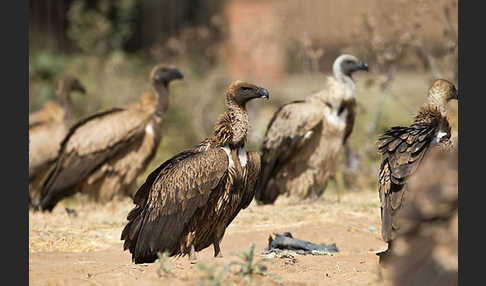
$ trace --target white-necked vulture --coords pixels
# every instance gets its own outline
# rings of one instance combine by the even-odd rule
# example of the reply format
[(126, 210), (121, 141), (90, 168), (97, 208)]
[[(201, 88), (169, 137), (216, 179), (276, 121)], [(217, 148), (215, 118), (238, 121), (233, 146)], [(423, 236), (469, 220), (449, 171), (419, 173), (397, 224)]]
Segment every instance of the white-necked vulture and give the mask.
[(71, 94), (72, 91), (80, 91), (83, 95), (86, 91), (85, 88), (78, 79), (70, 75), (60, 75), (56, 81), (56, 102), (52, 101), (47, 102), (41, 110), (34, 112), (29, 115), (29, 199), (36, 201), (36, 197), (40, 191), (42, 184), (45, 180), (49, 170), (56, 158), (62, 141), (66, 135), (69, 129), (70, 119), (74, 109)]
[(393, 285), (401, 286), (410, 285), (424, 285), (433, 286), (458, 284), (458, 155), (456, 150), (446, 151), (439, 148), (433, 148), (426, 156), (417, 171), (410, 179), (407, 185), (407, 198), (403, 203), (399, 218), (400, 228), (394, 241), (389, 266), (391, 270)]
[(226, 92), (226, 104), (228, 111), (221, 116), (215, 126), (213, 135), (202, 141), (199, 145), (178, 154), (163, 163), (149, 175), (134, 197), (135, 206), (128, 215), (128, 223), (123, 230), (121, 237), (124, 242), (124, 250), (129, 249), (134, 263), (149, 263), (157, 260), (157, 252), (168, 252), (172, 255), (188, 255), (191, 261), (196, 260), (196, 252), (213, 244), (215, 257), (221, 255), (219, 244), (227, 227), (241, 210), (247, 207), (253, 199), (255, 183), (260, 169), (260, 157), (258, 152), (248, 152), (244, 149), (249, 128), (248, 114), (246, 110), (246, 103), (255, 98), (268, 98), (269, 94), (266, 89), (241, 81), (236, 81), (230, 85)]
[(322, 91), (309, 95), (305, 99), (291, 102), (282, 106), (276, 111), (268, 125), (261, 148), (262, 158), (262, 169), (255, 196), (258, 203), (265, 204), (273, 203), (280, 194), (302, 198), (318, 197), (324, 192), (339, 151), (350, 135), (354, 126), (356, 102), (354, 95), (355, 83), (352, 77), (352, 73), (361, 70), (368, 70), (368, 65), (351, 55), (340, 55), (333, 64), (333, 76), (328, 77), (326, 87)]
[(154, 156), (161, 139), (161, 128), (162, 116), (168, 108), (169, 84), (173, 79), (181, 79), (184, 75), (177, 69), (157, 65), (152, 71), (150, 77), (155, 96), (145, 95), (137, 102), (125, 108), (116, 108), (90, 116), (80, 121), (73, 126), (62, 143), (59, 155), (55, 163), (55, 167), (44, 184), (41, 195), (40, 209), (51, 211), (60, 200), (77, 192), (83, 192), (98, 200), (105, 201), (110, 199), (117, 193), (134, 193), (136, 189), (135, 182), (138, 175), (143, 172)]
[(406, 127), (396, 126), (385, 131), (378, 141), (378, 152), (382, 157), (379, 174), (379, 194), (381, 205), (382, 237), (388, 244), (388, 249), (378, 254), (381, 261), (385, 261), (389, 255), (393, 240), (399, 227), (397, 217), (407, 192), (406, 183), (410, 176), (414, 174), (421, 161), (430, 148), (437, 143), (449, 143), (451, 134), (449, 123), (447, 119), (447, 102), (453, 99), (458, 99), (458, 94), (454, 85), (445, 79), (437, 79), (428, 90), (427, 102), (419, 111), (411, 125)]

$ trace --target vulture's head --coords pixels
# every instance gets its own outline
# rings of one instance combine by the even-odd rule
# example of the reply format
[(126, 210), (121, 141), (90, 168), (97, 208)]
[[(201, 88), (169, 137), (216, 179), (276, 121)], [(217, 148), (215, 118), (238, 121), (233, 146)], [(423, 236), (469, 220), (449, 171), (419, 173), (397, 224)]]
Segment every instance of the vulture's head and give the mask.
[(368, 71), (368, 65), (364, 62), (352, 55), (345, 54), (340, 56), (334, 61), (333, 68), (333, 73), (336, 78), (342, 78), (345, 76), (352, 78), (352, 73), (361, 70)]
[(167, 87), (169, 83), (173, 80), (178, 79), (183, 79), (183, 75), (177, 68), (162, 66), (164, 65), (158, 65), (153, 68), (151, 73), (150, 75), (150, 79), (153, 85), (155, 86), (162, 85), (166, 87)]
[(81, 94), (85, 94), (86, 90), (84, 86), (80, 81), (79, 79), (73, 76), (69, 75), (63, 75), (58, 78), (56, 82), (56, 93), (59, 99), (62, 100), (70, 100), (69, 94), (73, 91), (77, 91), (81, 93)]
[(231, 84), (227, 90), (226, 95), (226, 102), (234, 102), (241, 106), (245, 106), (246, 103), (251, 100), (257, 98), (263, 98), (267, 100), (269, 99), (269, 92), (265, 88), (254, 85), (243, 81), (237, 80)]
[(433, 97), (439, 99), (441, 99), (447, 101), (454, 99), (458, 100), (458, 92), (456, 88), (452, 83), (447, 80), (443, 79), (437, 79), (439, 80), (435, 80), (429, 90), (429, 97)]

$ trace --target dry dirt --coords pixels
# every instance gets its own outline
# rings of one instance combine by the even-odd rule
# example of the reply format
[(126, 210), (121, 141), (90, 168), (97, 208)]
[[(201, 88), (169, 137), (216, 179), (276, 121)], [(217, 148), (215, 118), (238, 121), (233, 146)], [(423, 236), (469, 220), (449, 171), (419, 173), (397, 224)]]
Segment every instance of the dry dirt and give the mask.
[[(318, 243), (335, 243), (340, 251), (331, 255), (313, 256), (296, 255), (294, 262), (287, 258), (274, 258), (269, 262), (265, 262), (269, 272), (278, 276), (285, 285), (380, 285), (384, 284), (376, 252), (385, 249), (386, 245), (381, 239), (380, 230), (379, 200), (376, 191), (348, 192), (339, 196), (331, 190), (324, 194), (324, 198), (311, 202), (296, 202), (286, 198), (279, 199), (274, 206), (259, 206), (253, 203), (246, 209), (242, 211), (228, 228), (222, 242), (223, 258), (212, 258), (213, 252), (212, 246), (198, 253), (198, 262), (210, 266), (216, 263), (218, 272), (229, 262), (239, 260), (235, 253), (249, 250), (250, 243), (255, 243), (255, 251), (258, 257), (267, 245), (269, 234), (290, 231), (294, 237)], [(31, 285), (199, 285), (203, 272), (196, 264), (190, 264), (187, 257), (169, 259), (173, 267), (172, 275), (159, 277), (157, 271), (159, 263), (136, 265), (131, 262), (131, 257), (128, 251), (123, 251), (120, 235), (126, 221), (126, 215), (133, 205), (128, 198), (102, 205), (86, 201), (84, 197), (79, 197), (74, 201), (61, 202), (52, 213), (29, 213), (29, 281)], [(250, 285), (280, 285), (270, 276), (254, 276)], [(248, 285), (246, 281), (235, 275), (229, 275), (228, 279), (232, 285)], [(65, 206), (76, 209), (78, 216), (73, 218), (64, 211)]]

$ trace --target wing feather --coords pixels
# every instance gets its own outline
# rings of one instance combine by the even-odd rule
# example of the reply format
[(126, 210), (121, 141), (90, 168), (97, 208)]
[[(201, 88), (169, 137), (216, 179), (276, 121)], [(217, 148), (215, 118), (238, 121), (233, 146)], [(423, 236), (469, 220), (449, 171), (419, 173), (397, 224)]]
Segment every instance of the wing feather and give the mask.
[(252, 151), (248, 153), (248, 161), (246, 169), (247, 173), (245, 180), (245, 186), (242, 195), (240, 204), (234, 212), (231, 218), (226, 225), (227, 228), (232, 221), (233, 221), (241, 210), (247, 208), (250, 204), (254, 197), (256, 185), (259, 177), (260, 171), (260, 153)]
[(345, 105), (342, 107), (347, 109), (346, 124), (344, 136), (343, 140), (343, 144), (346, 144), (347, 141), (352, 132), (354, 126), (356, 115), (356, 100), (354, 97), (349, 100), (344, 101), (343, 105)]
[(137, 140), (142, 140), (145, 133), (145, 126), (150, 119), (150, 114), (128, 109), (115, 108), (104, 112), (97, 113), (82, 120), (77, 123), (71, 128), (61, 144), (59, 155), (55, 163), (55, 168), (50, 174), (43, 187), (41, 203), (41, 208), (51, 210), (56, 205), (58, 201), (67, 196), (72, 194), (74, 186), (84, 179), (93, 172), (104, 162), (116, 154), (125, 146), (129, 145)]
[(254, 197), (256, 187), (260, 172), (261, 168), (261, 155), (257, 152), (252, 151), (248, 153), (247, 175), (246, 179), (247, 181), (244, 194), (242, 201), (241, 208), (244, 209), (250, 204)]
[(211, 148), (203, 153), (190, 150), (182, 152), (165, 162), (149, 175), (147, 179), (137, 192), (134, 198), (135, 207), (128, 215), (128, 223), (123, 230), (121, 238), (124, 242), (124, 249), (129, 249), (135, 263), (151, 262), (157, 258), (156, 252), (168, 250), (173, 254), (178, 250), (185, 229), (197, 210), (205, 206), (213, 190), (222, 184), (227, 173), (228, 167), (228, 158), (225, 152), (219, 148)]
[(261, 163), (261, 173), (255, 195), (257, 200), (263, 202), (273, 202), (274, 198), (265, 198), (265, 190), (270, 178), (279, 171), (280, 167), (284, 165), (298, 149), (302, 147), (312, 134), (312, 130), (320, 123), (322, 123), (324, 106), (316, 102), (301, 101), (292, 102), (281, 106), (275, 113), (268, 125), (261, 149), (262, 156)]
[(434, 140), (440, 125), (438, 120), (428, 120), (430, 121), (414, 122), (410, 127), (393, 127), (388, 130), (379, 138), (378, 147), (378, 152), (382, 154), (383, 160), (380, 167), (379, 182), (379, 194), (381, 205), (382, 229), (382, 236), (385, 241), (391, 241), (395, 236), (397, 229), (398, 231), (397, 213), (400, 209), (405, 196), (407, 179), (415, 172), (424, 156)]

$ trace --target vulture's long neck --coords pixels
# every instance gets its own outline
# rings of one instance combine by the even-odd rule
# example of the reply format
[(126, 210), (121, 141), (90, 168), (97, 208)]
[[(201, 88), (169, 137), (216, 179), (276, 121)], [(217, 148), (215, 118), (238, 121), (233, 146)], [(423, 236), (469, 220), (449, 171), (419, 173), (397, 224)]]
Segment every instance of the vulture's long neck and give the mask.
[(246, 142), (249, 126), (248, 113), (247, 113), (245, 104), (239, 104), (233, 100), (227, 98), (226, 103), (228, 111), (221, 116), (216, 126), (214, 131), (214, 135), (216, 139), (217, 144), (223, 147), (228, 145), (232, 149), (239, 148), (243, 148)]
[(336, 78), (338, 80), (344, 84), (345, 94), (344, 99), (346, 100), (352, 98), (354, 94), (354, 90), (356, 89), (356, 85), (354, 82), (353, 78), (347, 75), (341, 73), (341, 74), (336, 75), (335, 73), (334, 75)]
[(169, 95), (168, 84), (154, 84), (153, 87), (154, 91), (156, 95), (156, 108), (155, 115), (160, 118), (161, 118), (164, 113), (168, 110), (169, 104)]
[(333, 68), (333, 72), (335, 79), (336, 79), (344, 84), (345, 90), (345, 100), (349, 99), (353, 97), (356, 86), (354, 81), (350, 75), (345, 74), (338, 68)]
[(249, 126), (248, 114), (246, 110), (246, 104), (239, 104), (232, 100), (227, 100), (227, 105), (229, 109), (228, 113), (230, 114), (231, 124), (233, 130), (232, 139), (230, 145), (241, 148), (245, 145), (247, 137)]
[(441, 114), (444, 118), (447, 114), (447, 101), (444, 96), (431, 92), (428, 96), (427, 102), (426, 105), (430, 108), (436, 108)]
[(67, 124), (69, 123), (72, 117), (72, 115), (74, 111), (74, 106), (70, 97), (70, 90), (66, 88), (61, 88), (61, 89), (56, 92), (58, 92), (57, 96), (59, 100), (59, 102), (61, 106), (65, 112), (64, 113), (63, 121)]

